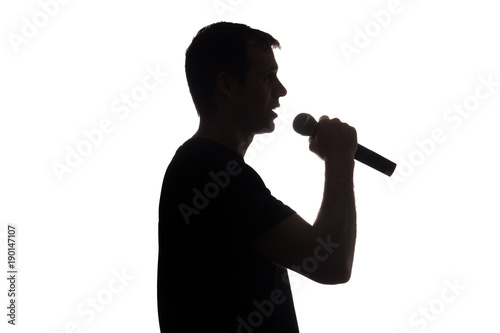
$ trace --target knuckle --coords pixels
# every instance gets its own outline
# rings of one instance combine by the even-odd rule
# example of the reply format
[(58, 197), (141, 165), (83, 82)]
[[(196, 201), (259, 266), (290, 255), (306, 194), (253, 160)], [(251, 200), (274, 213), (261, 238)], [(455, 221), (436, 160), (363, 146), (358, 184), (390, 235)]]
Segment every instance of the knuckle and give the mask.
[(318, 125), (323, 126), (329, 121), (328, 117), (322, 116), (323, 117), (319, 118), (318, 123)]

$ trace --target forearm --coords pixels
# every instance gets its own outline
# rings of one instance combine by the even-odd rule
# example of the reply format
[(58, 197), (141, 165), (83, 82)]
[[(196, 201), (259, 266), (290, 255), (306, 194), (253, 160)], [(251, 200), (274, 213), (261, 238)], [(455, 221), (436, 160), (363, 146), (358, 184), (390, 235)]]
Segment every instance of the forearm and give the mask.
[(340, 244), (331, 255), (329, 259), (329, 264), (343, 269), (345, 274), (349, 277), (352, 267), (356, 237), (356, 215), (353, 178), (354, 160), (339, 163), (338, 161), (326, 158), (325, 161), (325, 183), (323, 199), (317, 218), (313, 225), (317, 234), (324, 239), (330, 238), (331, 242)]

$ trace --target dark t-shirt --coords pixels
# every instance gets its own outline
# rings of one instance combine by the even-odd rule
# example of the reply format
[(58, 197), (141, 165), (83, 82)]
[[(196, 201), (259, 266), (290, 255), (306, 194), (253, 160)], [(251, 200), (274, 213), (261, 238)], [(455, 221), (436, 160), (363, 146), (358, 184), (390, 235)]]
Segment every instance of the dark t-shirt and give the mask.
[(298, 328), (287, 271), (251, 249), (249, 243), (296, 212), (273, 197), (258, 174), (244, 162), (242, 157), (226, 147), (207, 139), (197, 138), (186, 141), (177, 151), (166, 172), (162, 188), (159, 210), (159, 253), (157, 291), (160, 326), (162, 332), (212, 332), (217, 333), (298, 332)]

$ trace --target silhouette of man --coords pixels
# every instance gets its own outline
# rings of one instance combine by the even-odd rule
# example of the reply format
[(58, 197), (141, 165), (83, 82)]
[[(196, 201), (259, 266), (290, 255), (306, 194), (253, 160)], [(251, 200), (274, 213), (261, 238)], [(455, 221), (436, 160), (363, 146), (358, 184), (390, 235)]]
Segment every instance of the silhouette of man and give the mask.
[(277, 77), (278, 66), (272, 49), (281, 46), (271, 35), (242, 24), (219, 22), (200, 29), (187, 50), (185, 68), (189, 88), (200, 119), (199, 130), (178, 149), (167, 169), (162, 187), (159, 209), (158, 310), (161, 332), (235, 332), (242, 333), (265, 332), (299, 332), (287, 270), (291, 269), (319, 283), (326, 284), (345, 283), (350, 279), (356, 234), (356, 217), (353, 186), (354, 155), (357, 147), (356, 130), (338, 119), (320, 118), (315, 138), (310, 140), (310, 150), (325, 161), (325, 183), (323, 200), (316, 220), (312, 225), (301, 218), (296, 212), (273, 196), (257, 173), (244, 160), (245, 153), (255, 134), (273, 131), (276, 114), (273, 110), (279, 106), (279, 99), (288, 93)]

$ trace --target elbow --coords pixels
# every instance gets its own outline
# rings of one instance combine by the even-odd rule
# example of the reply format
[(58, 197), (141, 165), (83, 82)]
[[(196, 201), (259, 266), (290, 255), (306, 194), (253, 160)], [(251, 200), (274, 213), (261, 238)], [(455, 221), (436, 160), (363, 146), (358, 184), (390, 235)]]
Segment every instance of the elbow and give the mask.
[(346, 283), (350, 280), (352, 271), (352, 267), (348, 267), (343, 270), (341, 274), (337, 280), (338, 282), (335, 284), (341, 284)]
[(332, 285), (343, 284), (347, 283), (350, 279), (351, 275), (350, 272), (342, 272), (331, 277), (323, 284)]
[(352, 271), (352, 267), (353, 266), (349, 265), (348, 266), (338, 267), (336, 267), (317, 279), (316, 282), (327, 285), (331, 285), (342, 284), (346, 283), (350, 280)]

